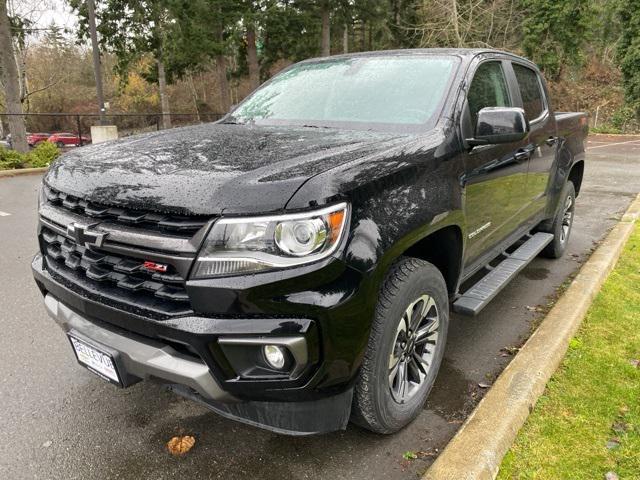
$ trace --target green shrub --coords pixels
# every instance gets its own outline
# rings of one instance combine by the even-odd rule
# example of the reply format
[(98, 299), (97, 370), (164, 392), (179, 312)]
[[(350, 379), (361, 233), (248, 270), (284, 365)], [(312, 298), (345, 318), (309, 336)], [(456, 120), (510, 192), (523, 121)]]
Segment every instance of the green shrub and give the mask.
[(599, 123), (597, 128), (590, 128), (590, 133), (619, 134), (625, 134), (636, 133), (640, 130), (640, 125), (636, 117), (634, 109), (626, 105), (618, 108), (604, 121)]
[(589, 133), (594, 134), (621, 134), (623, 133), (621, 129), (614, 126), (608, 123), (599, 125), (598, 127), (592, 127), (589, 129)]
[(57, 146), (49, 142), (45, 141), (40, 143), (30, 152), (22, 154), (14, 150), (10, 150), (0, 146), (0, 170), (17, 169), (27, 167), (39, 168), (47, 166), (60, 155), (60, 151)]
[(26, 161), (34, 168), (49, 166), (51, 162), (57, 158), (60, 154), (59, 148), (54, 144), (47, 141), (39, 143), (33, 150), (26, 155)]
[(14, 150), (10, 150), (4, 147), (0, 147), (0, 169), (12, 169), (21, 168), (26, 160), (25, 155), (19, 153)]
[(635, 118), (635, 113), (633, 109), (625, 106), (616, 110), (611, 117), (611, 123), (613, 127), (618, 129), (621, 131), (625, 131), (630, 124), (632, 124)]

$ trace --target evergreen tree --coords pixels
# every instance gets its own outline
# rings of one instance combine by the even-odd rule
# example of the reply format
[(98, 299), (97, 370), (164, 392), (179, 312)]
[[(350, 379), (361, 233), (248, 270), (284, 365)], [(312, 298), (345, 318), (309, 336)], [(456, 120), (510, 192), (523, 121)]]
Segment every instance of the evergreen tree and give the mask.
[(521, 7), (524, 12), (522, 47), (526, 55), (539, 65), (549, 78), (558, 78), (564, 66), (581, 64), (583, 57), (583, 48), (589, 37), (590, 28), (593, 24), (593, 0), (521, 0)]
[(619, 14), (622, 35), (618, 43), (617, 54), (623, 77), (626, 98), (630, 105), (635, 111), (637, 116), (640, 117), (640, 0), (623, 0), (620, 5)]

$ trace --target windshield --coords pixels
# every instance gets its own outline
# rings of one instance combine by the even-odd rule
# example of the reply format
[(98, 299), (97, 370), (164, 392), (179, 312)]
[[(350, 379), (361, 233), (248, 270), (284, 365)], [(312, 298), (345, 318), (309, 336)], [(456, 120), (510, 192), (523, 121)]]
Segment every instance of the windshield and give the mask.
[(454, 57), (442, 57), (421, 55), (411, 56), (398, 55), (391, 57), (361, 57), (341, 58), (295, 65), (276, 76), (252, 95), (232, 113), (230, 120), (239, 123), (251, 123), (269, 125), (294, 125), (417, 132), (424, 130), (430, 123), (435, 122), (458, 60)]

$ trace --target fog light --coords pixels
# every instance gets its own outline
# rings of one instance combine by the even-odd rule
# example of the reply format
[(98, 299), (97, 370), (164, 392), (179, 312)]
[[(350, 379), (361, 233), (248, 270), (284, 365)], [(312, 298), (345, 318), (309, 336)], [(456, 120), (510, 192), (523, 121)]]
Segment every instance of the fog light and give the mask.
[(275, 345), (264, 345), (263, 350), (264, 356), (268, 364), (272, 367), (276, 369), (282, 369), (285, 364), (285, 353), (283, 348), (279, 346)]

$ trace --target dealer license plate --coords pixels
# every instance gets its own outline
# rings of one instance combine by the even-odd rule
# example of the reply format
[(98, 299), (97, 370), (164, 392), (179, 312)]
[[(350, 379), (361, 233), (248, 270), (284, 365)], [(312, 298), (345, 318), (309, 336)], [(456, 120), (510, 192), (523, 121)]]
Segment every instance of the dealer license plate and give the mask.
[(114, 359), (112, 355), (97, 348), (69, 334), (69, 338), (79, 363), (103, 378), (121, 385), (121, 382), (116, 368)]

